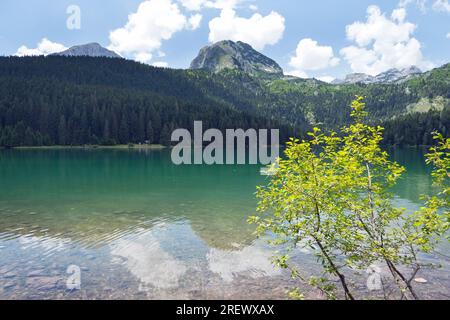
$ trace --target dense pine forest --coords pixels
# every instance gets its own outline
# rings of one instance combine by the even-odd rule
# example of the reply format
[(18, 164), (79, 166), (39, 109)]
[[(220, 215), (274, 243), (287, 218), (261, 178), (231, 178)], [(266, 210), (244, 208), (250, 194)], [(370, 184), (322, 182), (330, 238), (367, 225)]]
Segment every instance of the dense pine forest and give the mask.
[(224, 71), (217, 74), (204, 71), (163, 69), (121, 59), (80, 57), (73, 58), (51, 56), (47, 57), (0, 57), (0, 146), (82, 145), (89, 144), (109, 145), (135, 143), (170, 144), (170, 133), (177, 128), (192, 128), (194, 120), (203, 120), (205, 128), (280, 128), (282, 140), (290, 136), (300, 136), (314, 125), (332, 129), (349, 122), (349, 105), (356, 94), (365, 96), (369, 114), (369, 121), (386, 126), (385, 144), (414, 145), (430, 144), (432, 140), (430, 132), (437, 130), (448, 136), (450, 117), (450, 64), (400, 84), (344, 85), (332, 85), (311, 79), (307, 80), (286, 78), (268, 79), (254, 77), (238, 71)]
[(292, 127), (250, 111), (244, 102), (239, 109), (225, 99), (210, 98), (184, 76), (182, 72), (155, 68), (119, 59), (95, 58), (81, 58), (42, 57), (38, 58), (17, 58), (1, 59), (0, 84), (0, 146), (78, 145), (93, 144), (109, 145), (135, 143), (169, 144), (171, 132), (177, 128), (191, 129), (195, 120), (202, 120), (205, 128), (218, 128), (224, 130), (228, 128), (281, 128), (283, 139), (296, 134)]

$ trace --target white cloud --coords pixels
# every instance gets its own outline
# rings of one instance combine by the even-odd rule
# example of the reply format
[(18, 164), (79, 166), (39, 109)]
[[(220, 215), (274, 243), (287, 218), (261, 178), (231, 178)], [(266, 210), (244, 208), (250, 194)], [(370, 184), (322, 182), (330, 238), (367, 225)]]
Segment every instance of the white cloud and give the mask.
[(138, 236), (132, 240), (122, 239), (116, 241), (111, 244), (111, 255), (114, 257), (120, 257), (123, 262), (124, 267), (142, 283), (138, 288), (142, 291), (146, 291), (150, 289), (166, 289), (177, 288), (181, 279), (188, 270), (188, 266), (184, 263), (178, 260), (173, 256), (165, 251), (160, 244), (155, 236), (149, 231)]
[(368, 15), (366, 22), (356, 22), (346, 27), (346, 33), (349, 40), (354, 41), (356, 45), (349, 46), (342, 49), (340, 53), (349, 64), (353, 72), (360, 72), (375, 75), (393, 68), (405, 68), (414, 65), (425, 70), (432, 68), (432, 64), (424, 59), (421, 49), (421, 43), (415, 38), (411, 36), (416, 29), (416, 25), (406, 21), (406, 10), (403, 8), (396, 9), (392, 12), (391, 17), (386, 17), (377, 6), (369, 6), (367, 10)]
[(445, 12), (450, 13), (450, 4), (448, 0), (436, 0), (433, 5), (433, 9), (436, 11)]
[(222, 9), (233, 9), (241, 2), (245, 0), (213, 0), (211, 1), (206, 1), (206, 2), (205, 6), (209, 8)]
[(405, 7), (412, 3), (415, 0), (400, 0), (399, 4), (397, 5), (400, 7)]
[(157, 62), (153, 62), (152, 65), (153, 66), (157, 67), (166, 68), (169, 66), (167, 62), (161, 61), (155, 61)]
[(258, 11), (258, 6), (253, 4), (251, 4), (250, 6), (249, 4), (249, 9), (253, 11)]
[(285, 28), (285, 18), (278, 13), (273, 11), (266, 16), (256, 13), (249, 18), (238, 17), (233, 9), (222, 9), (220, 16), (213, 19), (209, 22), (209, 27), (210, 31), (209, 36), (209, 42), (215, 42), (225, 40), (242, 41), (251, 45), (257, 50), (263, 50), (265, 46), (275, 44), (282, 38)]
[(25, 46), (21, 46), (14, 55), (18, 56), (30, 56), (49, 55), (49, 54), (61, 52), (68, 49), (64, 45), (54, 42), (51, 41), (46, 38), (44, 38), (38, 43), (37, 48), (29, 48)]
[(199, 28), (202, 20), (202, 15), (200, 14), (195, 14), (191, 16), (188, 21), (188, 29), (193, 30), (195, 30)]
[(376, 75), (381, 72), (376, 71), (374, 72), (369, 70), (372, 65), (376, 62), (378, 58), (375, 52), (364, 48), (360, 48), (355, 46), (352, 46), (341, 49), (340, 53), (350, 65), (351, 69), (355, 72), (370, 73)]
[(370, 6), (367, 10), (368, 15), (367, 22), (356, 22), (346, 27), (347, 37), (351, 40), (356, 41), (358, 45), (365, 46), (385, 38), (385, 42), (404, 42), (409, 40), (411, 34), (415, 29), (417, 27), (413, 24), (408, 22), (404, 22), (404, 20), (397, 20), (401, 17), (405, 18), (405, 12), (401, 13), (397, 11), (404, 11), (404, 9), (395, 9), (392, 15), (393, 19), (391, 20), (384, 15), (377, 6)]
[[(401, 8), (405, 8), (409, 5), (415, 3), (416, 3), (418, 7), (422, 12), (422, 13), (426, 13), (428, 0), (400, 0), (399, 4), (397, 5)], [(433, 1), (431, 6), (434, 11), (450, 13), (450, 4), (449, 0), (435, 0)]]
[(242, 0), (178, 0), (184, 8), (190, 11), (199, 11), (203, 9), (203, 8), (224, 9), (234, 9), (238, 4), (238, 3), (244, 1)]
[(446, 36), (449, 40), (450, 38), (450, 32), (449, 33), (448, 32)]
[(205, 0), (179, 0), (179, 1), (183, 7), (190, 11), (200, 11), (203, 7), (207, 1)]
[(307, 76), (307, 71), (315, 70), (319, 70), (335, 66), (339, 64), (339, 59), (335, 57), (333, 51), (332, 47), (328, 46), (322, 46), (318, 44), (318, 42), (308, 38), (303, 39), (298, 43), (295, 56), (291, 57), (289, 64), (294, 70), (289, 72), (291, 75), (295, 75), (303, 78)]
[(329, 76), (321, 76), (316, 78), (319, 80), (327, 83), (331, 83), (334, 79), (335, 81), (335, 77)]
[(406, 9), (404, 8), (396, 8), (398, 9), (394, 9), (391, 15), (392, 20), (396, 21), (400, 23), (401, 23), (405, 20), (406, 16)]
[(208, 266), (209, 270), (221, 277), (224, 282), (229, 283), (235, 280), (240, 274), (244, 274), (248, 277), (254, 278), (254, 279), (278, 276), (282, 274), (281, 269), (272, 267), (271, 260), (272, 253), (265, 248), (257, 244), (239, 250), (233, 251), (226, 250), (211, 249), (207, 255)]
[(289, 70), (291, 71), (286, 71), (285, 74), (287, 75), (294, 76), (300, 78), (308, 78), (308, 74), (306, 72), (299, 70)]
[(426, 4), (427, 4), (427, 0), (400, 0), (398, 7), (402, 8), (406, 8), (409, 5), (415, 3), (418, 7), (421, 12), (424, 13), (427, 11)]
[(136, 60), (147, 63), (151, 60), (155, 51), (158, 52), (164, 40), (169, 40), (175, 33), (184, 29), (193, 29), (199, 25), (199, 17), (195, 15), (188, 20), (180, 11), (178, 5), (169, 0), (146, 0), (139, 4), (137, 12), (129, 15), (127, 24), (124, 27), (111, 31), (109, 37), (111, 42), (108, 48), (123, 55), (132, 57)]

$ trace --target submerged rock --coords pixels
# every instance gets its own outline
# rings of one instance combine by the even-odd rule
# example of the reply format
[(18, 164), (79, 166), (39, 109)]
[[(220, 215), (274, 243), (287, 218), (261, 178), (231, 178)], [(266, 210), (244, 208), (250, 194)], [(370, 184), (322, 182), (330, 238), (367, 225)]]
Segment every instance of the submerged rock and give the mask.
[(26, 285), (33, 288), (33, 289), (44, 290), (44, 291), (58, 288), (62, 284), (63, 280), (59, 277), (28, 277), (26, 281)]
[(37, 277), (44, 276), (45, 274), (45, 270), (41, 269), (39, 270), (34, 270), (28, 273), (27, 277)]
[(5, 290), (10, 289), (16, 286), (16, 283), (11, 282), (7, 282), (9, 283), (6, 283), (3, 287)]
[(423, 284), (428, 282), (426, 279), (422, 278), (415, 278), (414, 280), (415, 282)]
[(18, 275), (14, 272), (8, 272), (4, 274), (3, 277), (3, 278), (8, 279), (14, 278)]

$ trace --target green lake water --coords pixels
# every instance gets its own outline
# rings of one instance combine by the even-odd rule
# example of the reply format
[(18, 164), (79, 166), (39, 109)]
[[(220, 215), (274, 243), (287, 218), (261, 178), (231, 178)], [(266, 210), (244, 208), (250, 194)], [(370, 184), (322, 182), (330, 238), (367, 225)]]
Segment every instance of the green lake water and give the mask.
[[(246, 220), (256, 206), (254, 195), (256, 185), (265, 184), (267, 177), (260, 175), (260, 166), (175, 166), (170, 162), (170, 150), (0, 150), (0, 299), (270, 299), (284, 299), (287, 291), (297, 285), (286, 273), (273, 268), (269, 260), (274, 251), (262, 240), (256, 240)], [(392, 150), (393, 158), (407, 167), (408, 172), (395, 189), (395, 202), (411, 211), (420, 207), (419, 195), (427, 193), (432, 189), (428, 169), (424, 163), (422, 150)], [(443, 268), (421, 274), (429, 281), (418, 289), (427, 297), (448, 298), (450, 294), (449, 258), (434, 256), (423, 257), (433, 262), (440, 260)], [(67, 269), (72, 264), (81, 269), (81, 290), (66, 289)], [(316, 273), (315, 259), (307, 252), (298, 252), (294, 259), (306, 273)], [(439, 249), (443, 254), (450, 255), (449, 247), (444, 245)], [(360, 287), (364, 287), (364, 279), (359, 279)], [(307, 297), (315, 298), (313, 291)]]

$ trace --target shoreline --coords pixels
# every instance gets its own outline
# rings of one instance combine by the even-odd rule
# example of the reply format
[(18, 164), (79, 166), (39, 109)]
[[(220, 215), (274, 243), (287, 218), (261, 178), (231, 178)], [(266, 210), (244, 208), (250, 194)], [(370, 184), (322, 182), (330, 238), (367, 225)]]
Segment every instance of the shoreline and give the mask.
[[(0, 150), (53, 150), (76, 149), (84, 149), (93, 150), (98, 149), (102, 150), (107, 149), (118, 149), (123, 150), (127, 149), (132, 150), (160, 150), (170, 148), (173, 146), (166, 146), (158, 144), (144, 145), (132, 145), (122, 144), (120, 145), (114, 145), (110, 146), (96, 145), (70, 146), (62, 146), (58, 145), (50, 146), (30, 146), (8, 147), (0, 146)], [(389, 148), (414, 149), (423, 149), (433, 147), (428, 145), (406, 145), (402, 146), (394, 145), (386, 145), (382, 147)], [(283, 148), (282, 146), (279, 147)]]
[(8, 150), (6, 149), (13, 150), (63, 150), (67, 149), (68, 150), (72, 149), (81, 150), (94, 150), (98, 149), (100, 150), (109, 149), (132, 150), (159, 150), (167, 148), (167, 147), (157, 144), (159, 145), (119, 145), (107, 146), (95, 145), (73, 146), (24, 146), (8, 148), (4, 147), (0, 147), (0, 150)]

